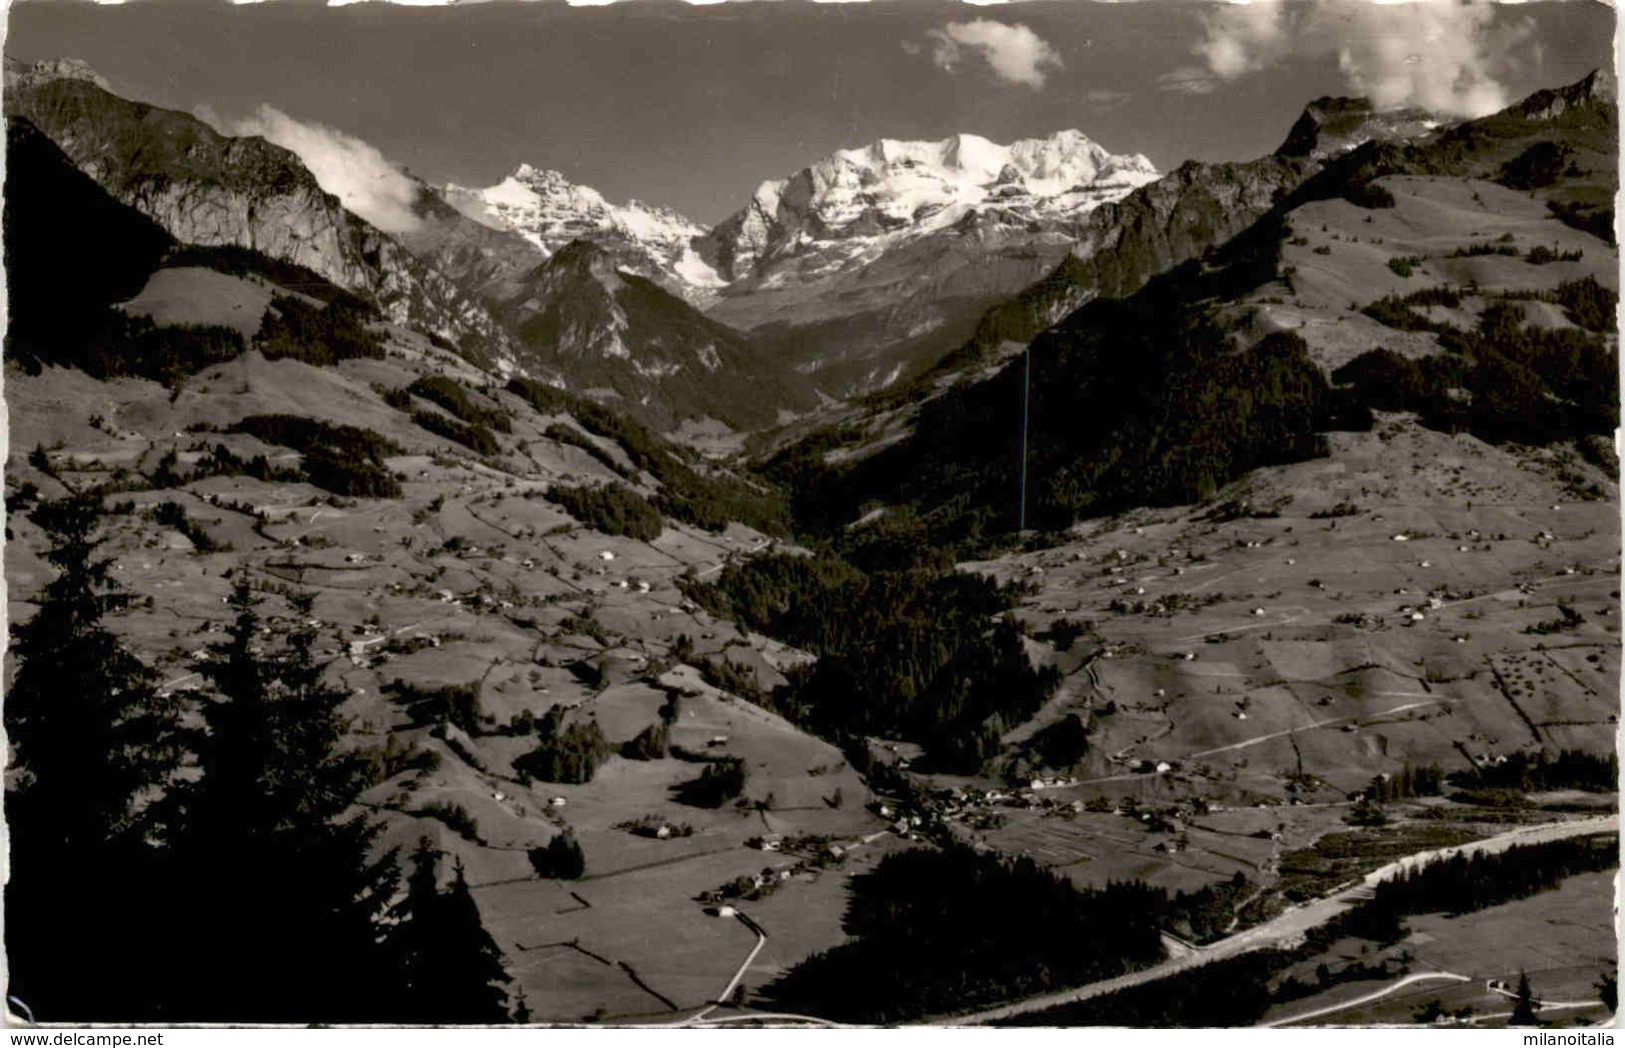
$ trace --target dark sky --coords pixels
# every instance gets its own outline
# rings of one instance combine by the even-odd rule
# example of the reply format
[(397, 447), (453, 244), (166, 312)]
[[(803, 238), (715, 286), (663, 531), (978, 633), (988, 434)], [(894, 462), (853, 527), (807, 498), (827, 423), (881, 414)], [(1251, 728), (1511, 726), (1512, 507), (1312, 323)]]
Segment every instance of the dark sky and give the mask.
[[(83, 58), (128, 96), (187, 111), (204, 105), (229, 118), (268, 103), (301, 120), (320, 121), (368, 141), (392, 159), (429, 180), (489, 185), (521, 161), (559, 170), (616, 200), (637, 197), (713, 223), (739, 207), (761, 180), (782, 176), (833, 150), (882, 138), (940, 137), (966, 130), (1003, 142), (1075, 126), (1114, 152), (1143, 152), (1165, 170), (1185, 159), (1249, 158), (1276, 147), (1307, 99), (1350, 91), (1333, 41), (1290, 46), (1245, 75), (1212, 81), (1193, 47), (1205, 37), (1203, 17), (1213, 6), (1175, 0), (1139, 3), (1039, 2), (981, 7), (939, 0), (814, 5), (797, 0), (698, 7), (657, 0), (578, 9), (546, 2), (422, 8), (373, 3), (333, 8), (292, 0), (233, 7), (209, 0), (140, 0), (121, 6), (98, 6), (73, 0), (25, 0), (11, 7), (6, 52), (24, 59), (61, 56)], [(1493, 23), (1528, 27), (1508, 35), (1519, 49), (1496, 69), (1509, 97), (1576, 78), (1610, 59), (1613, 11), (1591, 0), (1493, 8)], [(950, 72), (936, 66), (929, 30), (979, 19), (1026, 25), (1059, 54), (1041, 90), (1000, 79), (972, 52)]]

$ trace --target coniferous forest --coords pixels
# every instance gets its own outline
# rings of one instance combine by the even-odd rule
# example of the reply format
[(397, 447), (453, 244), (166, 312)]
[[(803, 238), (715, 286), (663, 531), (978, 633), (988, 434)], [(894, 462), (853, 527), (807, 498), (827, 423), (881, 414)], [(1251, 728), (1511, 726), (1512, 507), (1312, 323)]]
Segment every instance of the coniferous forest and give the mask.
[(854, 877), (843, 927), (851, 941), (804, 961), (767, 990), (775, 1005), (860, 1023), (901, 1022), (929, 1015), (974, 1010), (977, 1006), (1118, 975), (1159, 960), (1163, 953), (1156, 922), (1155, 892), (1137, 884), (1112, 885), (1102, 890), (1081, 890), (1027, 858), (1013, 860), (955, 845), (942, 851), (913, 850), (889, 855), (872, 871)]
[(965, 573), (927, 568), (865, 571), (840, 558), (765, 554), (725, 568), (714, 583), (690, 585), (689, 593), (720, 618), (733, 619), (821, 656), (809, 672), (797, 674), (770, 699), (776, 710), (824, 735), (872, 734), (902, 737), (921, 743), (940, 768), (973, 773), (995, 752), (1006, 729), (1028, 718), (1056, 688), (1058, 676), (1030, 665), (1014, 621), (997, 617), (1013, 605), (1017, 591)]

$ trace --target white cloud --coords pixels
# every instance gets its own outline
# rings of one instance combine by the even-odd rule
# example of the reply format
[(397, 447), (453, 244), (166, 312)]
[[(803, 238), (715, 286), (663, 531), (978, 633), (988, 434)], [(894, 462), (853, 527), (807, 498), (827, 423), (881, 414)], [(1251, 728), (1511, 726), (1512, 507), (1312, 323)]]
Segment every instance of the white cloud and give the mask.
[(1496, 4), (1488, 0), (1317, 0), (1289, 5), (1281, 0), (1253, 0), (1221, 4), (1202, 15), (1204, 34), (1193, 50), (1217, 81), (1233, 79), (1271, 66), (1289, 54), (1334, 54), (1351, 89), (1367, 96), (1379, 107), (1413, 105), (1452, 115), (1479, 116), (1505, 106), (1510, 100), (1499, 78), (1520, 60), (1513, 51), (1533, 34), (1529, 20), (1496, 15)]
[(1272, 62), (1290, 46), (1285, 5), (1275, 0), (1261, 0), (1253, 3), (1225, 3), (1201, 16), (1205, 32), (1204, 38), (1193, 48), (1194, 53), (1203, 58), (1213, 74), (1226, 79), (1257, 71)]
[(1158, 90), (1190, 95), (1204, 95), (1213, 93), (1220, 85), (1221, 81), (1206, 69), (1188, 65), (1158, 76)]
[(1324, 15), (1337, 18), (1340, 26), (1344, 26), (1338, 64), (1353, 87), (1371, 98), (1378, 106), (1418, 105), (1431, 110), (1468, 116), (1481, 116), (1504, 107), (1512, 100), (1496, 76), (1515, 48), (1533, 29), (1527, 19), (1498, 23), (1491, 4), (1424, 2), (1382, 6), (1341, 0), (1336, 5), (1323, 0)]
[(1006, 81), (1040, 90), (1046, 82), (1046, 69), (1062, 68), (1061, 58), (1052, 46), (1024, 24), (1009, 25), (990, 19), (978, 19), (968, 22), (952, 22), (943, 28), (927, 31), (934, 43), (933, 62), (950, 73), (959, 67), (967, 52), (978, 54), (985, 59), (996, 76)]
[(222, 133), (234, 136), (259, 136), (296, 154), (325, 191), (338, 197), (346, 208), (385, 232), (403, 232), (416, 228), (420, 222), (411, 209), (420, 192), (417, 184), (373, 146), (349, 134), (315, 122), (299, 120), (271, 106), (261, 104), (251, 116), (235, 119), (224, 118), (203, 106), (194, 113)]

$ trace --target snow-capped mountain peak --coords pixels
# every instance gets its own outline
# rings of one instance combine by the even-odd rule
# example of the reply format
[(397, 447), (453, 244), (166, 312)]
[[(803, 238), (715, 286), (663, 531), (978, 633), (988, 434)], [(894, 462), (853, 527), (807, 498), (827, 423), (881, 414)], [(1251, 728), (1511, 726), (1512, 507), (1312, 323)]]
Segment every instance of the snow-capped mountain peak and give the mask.
[(607, 249), (622, 267), (679, 285), (678, 290), (689, 292), (720, 285), (718, 278), (694, 256), (689, 244), (709, 231), (672, 210), (632, 200), (623, 205), (610, 202), (597, 189), (571, 182), (563, 173), (521, 162), (503, 181), (485, 188), (469, 188), (451, 184), (443, 189), (445, 199), (465, 215), (490, 227), (518, 233), (548, 256), (574, 240), (589, 240)]
[(1019, 180), (1036, 198), (1052, 197), (1093, 182), (1103, 175), (1131, 172), (1156, 177), (1155, 168), (1142, 155), (1115, 157), (1078, 130), (1065, 130), (1044, 138), (1019, 140), (1006, 147), (978, 135), (963, 133), (936, 141), (881, 140), (861, 148), (840, 150), (813, 166), (812, 171), (828, 180), (843, 168), (855, 169), (866, 184), (881, 185), (889, 181), (902, 187), (911, 181), (941, 180), (975, 198), (975, 190)]
[(1078, 130), (1065, 130), (1046, 137), (999, 144), (979, 135), (963, 133), (939, 140), (880, 140), (861, 147), (838, 150), (788, 178), (762, 183), (747, 206), (715, 229), (701, 252), (732, 280), (792, 255), (801, 255), (821, 244), (841, 246), (839, 266), (872, 252), (849, 250), (858, 240), (882, 248), (878, 240), (906, 239), (948, 228), (975, 214), (993, 210), (1020, 221), (1078, 217), (1159, 177), (1155, 167), (1143, 155), (1113, 155)]
[[(967, 257), (1018, 241), (1041, 242), (1058, 251), (1086, 214), (1160, 177), (1145, 156), (1113, 154), (1074, 128), (1006, 144), (965, 132), (937, 140), (881, 139), (859, 147), (836, 150), (790, 176), (761, 182), (743, 209), (711, 230), (668, 208), (628, 200), (621, 204), (555, 170), (522, 162), (498, 183), (480, 189), (448, 184), (441, 192), (451, 206), (486, 226), (515, 233), (548, 257), (575, 240), (589, 241), (608, 253), (616, 267), (649, 278), (701, 308), (711, 308), (720, 296), (733, 297), (861, 270), (894, 250), (932, 236), (959, 241)], [(908, 263), (936, 273), (934, 262)], [(920, 261), (934, 254), (922, 247), (915, 254)]]

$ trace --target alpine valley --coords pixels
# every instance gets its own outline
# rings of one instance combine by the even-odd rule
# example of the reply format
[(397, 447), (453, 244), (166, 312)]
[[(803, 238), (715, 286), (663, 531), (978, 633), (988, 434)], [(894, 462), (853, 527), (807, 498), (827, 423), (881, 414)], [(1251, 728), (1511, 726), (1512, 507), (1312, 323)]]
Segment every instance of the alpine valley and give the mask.
[(655, 203), (614, 200), (531, 157), (485, 188), (407, 179), (400, 222), (369, 223), (289, 149), (123, 95), (83, 62), (5, 60), (6, 461), (8, 1000), (37, 1022), (534, 1023), (651, 1026), (954, 1024), (1163, 1026), (1603, 1024), (1617, 1007), (1614, 930), (1620, 673), (1618, 113), (1614, 79), (1603, 70), (1472, 120), (1345, 96), (1311, 99), (1262, 156), (1162, 170), (1071, 129), (1002, 144), (975, 134), (854, 144), (788, 172), (739, 171), (739, 209), (710, 228)]

